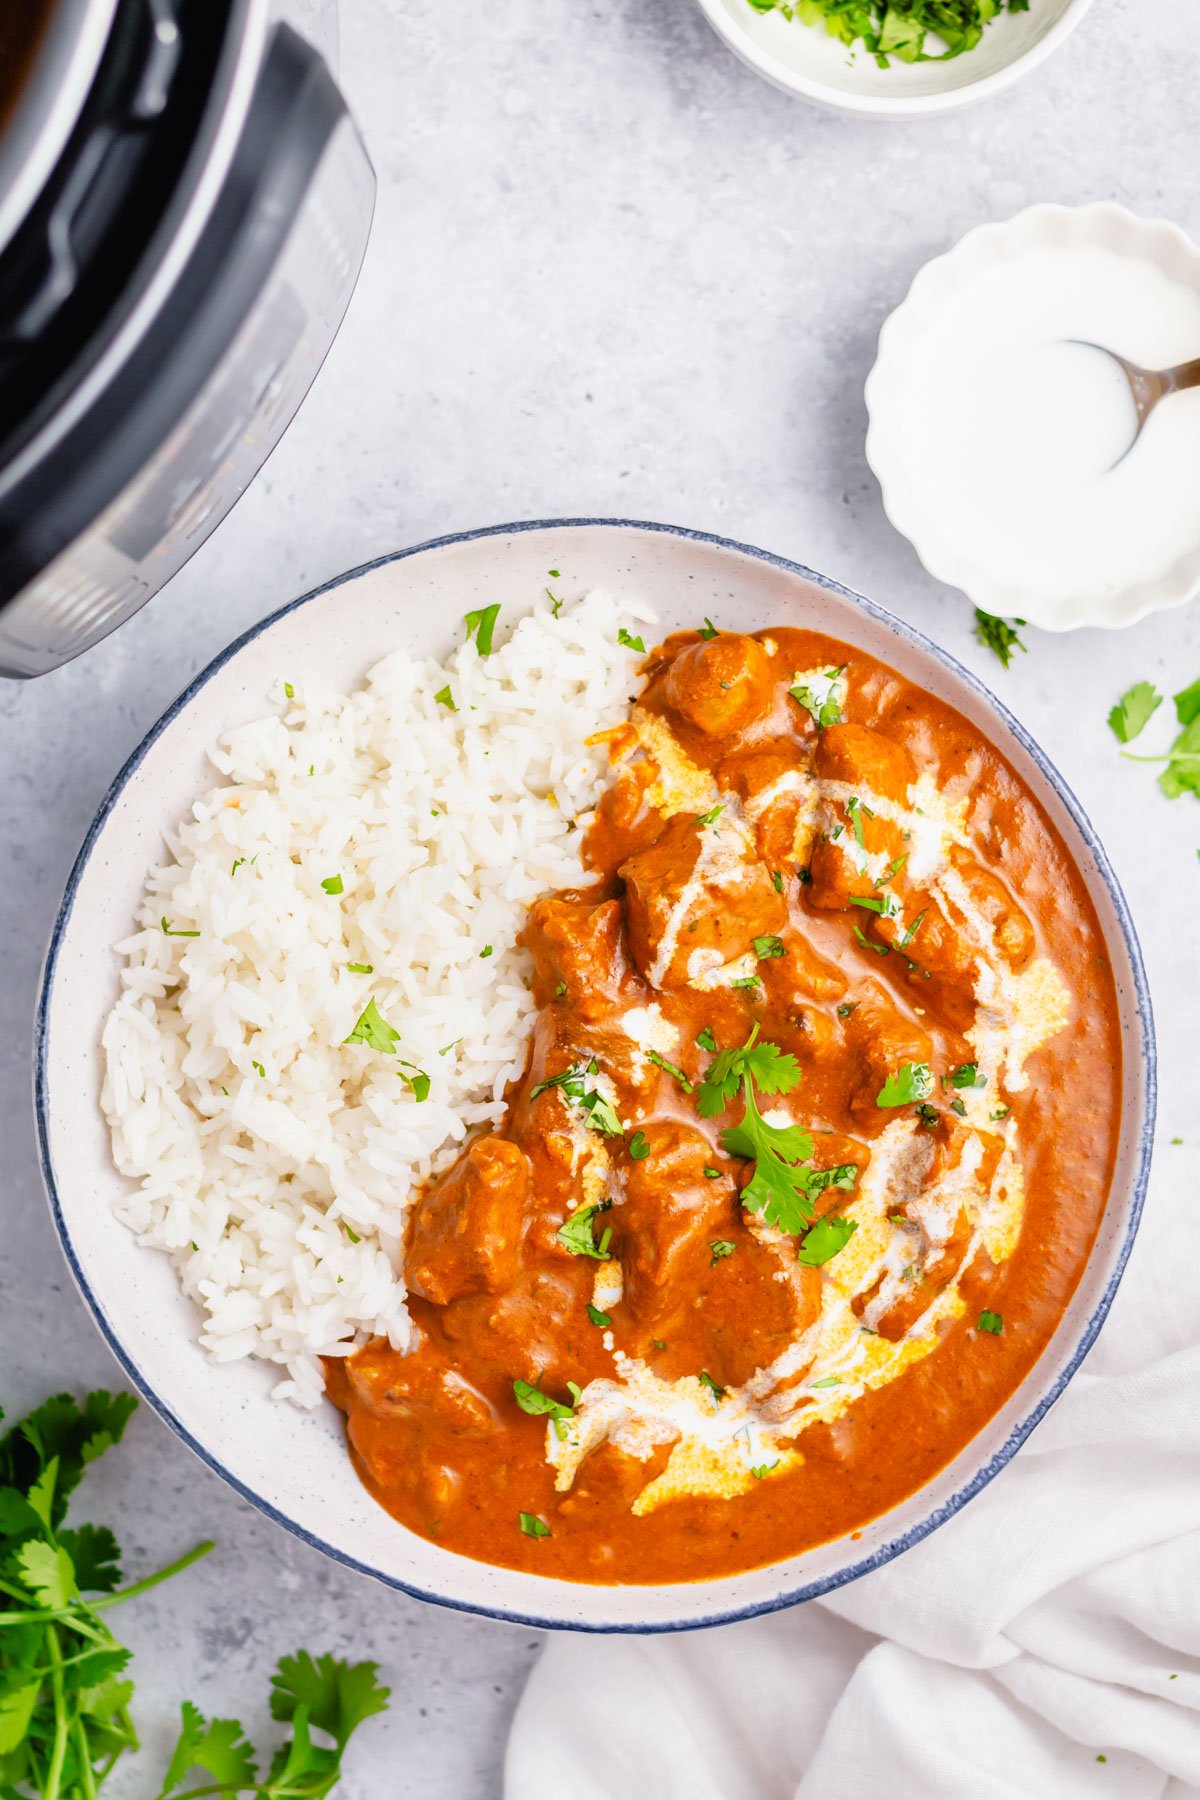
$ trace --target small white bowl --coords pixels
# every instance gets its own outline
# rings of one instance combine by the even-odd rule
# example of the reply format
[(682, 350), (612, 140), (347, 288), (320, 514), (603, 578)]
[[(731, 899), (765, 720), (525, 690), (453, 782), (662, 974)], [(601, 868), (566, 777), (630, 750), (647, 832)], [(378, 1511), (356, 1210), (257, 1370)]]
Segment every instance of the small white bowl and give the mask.
[(1035, 69), (1071, 34), (1088, 10), (1093, 0), (1036, 0), (1027, 13), (1003, 13), (989, 24), (978, 47), (957, 57), (909, 65), (895, 59), (883, 70), (859, 44), (852, 52), (819, 26), (807, 26), (776, 11), (759, 14), (748, 0), (696, 0), (714, 30), (741, 60), (777, 87), (822, 108), (860, 117), (891, 119), (933, 116), (968, 106), (999, 93)]
[(882, 325), (876, 362), (864, 387), (869, 420), (865, 457), (880, 484), (885, 512), (893, 525), (909, 540), (927, 571), (938, 580), (962, 590), (974, 604), (995, 615), (1020, 618), (1047, 631), (1063, 631), (1085, 626), (1120, 629), (1154, 612), (1181, 606), (1200, 590), (1200, 523), (1195, 546), (1165, 574), (1105, 595), (1091, 589), (1052, 599), (998, 580), (954, 542), (914, 481), (905, 420), (908, 368), (945, 304), (997, 264), (1042, 248), (1096, 247), (1150, 262), (1168, 277), (1200, 293), (1200, 247), (1169, 221), (1142, 219), (1117, 204), (1105, 202), (1074, 208), (1048, 204), (1031, 207), (1008, 220), (971, 229), (951, 250), (923, 266), (904, 300)]
[[(826, 578), (780, 558), (702, 533), (624, 521), (570, 520), (509, 526), (440, 540), (351, 572), (265, 618), (215, 659), (172, 704), (117, 776), (76, 860), (50, 946), (39, 1005), (35, 1076), (39, 1144), (55, 1222), (78, 1287), (129, 1380), (208, 1465), (275, 1521), (342, 1562), (420, 1598), (538, 1626), (621, 1632), (690, 1628), (750, 1616), (814, 1597), (881, 1565), (941, 1525), (987, 1483), (1016, 1451), (1079, 1366), (1110, 1305), (1133, 1241), (1148, 1175), (1155, 1105), (1154, 1031), (1140, 950), (1120, 887), (1079, 805), (1037, 745), (976, 678), (900, 619)], [(542, 592), (549, 569), (560, 570), (569, 594), (600, 586), (635, 596), (655, 610), (660, 634), (711, 615), (732, 630), (753, 630), (781, 622), (831, 633), (862, 647), (958, 709), (995, 745), (1041, 801), (1082, 873), (1104, 932), (1118, 993), (1123, 1043), (1120, 1146), (1103, 1220), (1079, 1283), (1042, 1355), (991, 1419), (926, 1486), (858, 1530), (768, 1566), (725, 1577), (660, 1586), (592, 1586), (476, 1562), (406, 1530), (374, 1502), (353, 1471), (333, 1407), (305, 1414), (267, 1398), (273, 1375), (263, 1364), (213, 1365), (196, 1344), (196, 1317), (166, 1259), (141, 1248), (111, 1210), (127, 1186), (115, 1170), (100, 1108), (101, 1031), (119, 987), (113, 944), (128, 934), (148, 866), (161, 859), (163, 833), (212, 783), (205, 752), (223, 731), (262, 714), (265, 694), (284, 668), (298, 681), (355, 685), (375, 660), (403, 643), (419, 655), (444, 654), (469, 608), (498, 601), (511, 621)]]

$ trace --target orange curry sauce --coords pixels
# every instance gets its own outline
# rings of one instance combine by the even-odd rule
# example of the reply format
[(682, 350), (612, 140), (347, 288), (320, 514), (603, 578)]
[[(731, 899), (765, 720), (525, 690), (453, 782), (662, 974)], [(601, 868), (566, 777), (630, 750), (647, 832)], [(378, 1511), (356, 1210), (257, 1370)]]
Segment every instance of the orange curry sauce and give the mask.
[[(924, 1484), (985, 1425), (1043, 1351), (1082, 1272), (1105, 1204), (1116, 1148), (1121, 1051), (1111, 967), (1082, 879), (1040, 807), (1000, 754), (960, 714), (848, 644), (782, 628), (755, 636), (677, 634), (650, 657), (638, 712), (609, 739), (615, 772), (584, 842), (595, 885), (537, 901), (524, 928), (539, 1010), (526, 1072), (498, 1129), (471, 1142), (455, 1166), (413, 1202), (406, 1253), (415, 1346), (405, 1355), (379, 1340), (327, 1366), (329, 1394), (346, 1413), (354, 1465), (380, 1503), (412, 1530), (475, 1559), (588, 1582), (653, 1583), (719, 1576), (783, 1558), (861, 1526)], [(857, 1185), (817, 1191), (813, 1214), (849, 1219), (882, 1133), (903, 1118), (913, 1141), (905, 1189), (887, 1202), (907, 1263), (885, 1306), (878, 1276), (853, 1298), (853, 1323), (892, 1344), (932, 1330), (932, 1350), (794, 1438), (794, 1451), (729, 1498), (685, 1493), (637, 1516), (630, 1506), (667, 1464), (672, 1444), (641, 1445), (642, 1457), (602, 1440), (560, 1492), (546, 1451), (553, 1424), (518, 1407), (516, 1378), (569, 1406), (572, 1389), (615, 1379), (614, 1349), (671, 1382), (701, 1374), (728, 1391), (750, 1381), (818, 1320), (838, 1259), (811, 1268), (740, 1202), (756, 1164), (721, 1148), (721, 1133), (742, 1119), (741, 1091), (717, 1117), (700, 1117), (695, 1093), (719, 1047), (742, 1046), (754, 1029), (799, 1064), (800, 1084), (759, 1104), (811, 1133), (813, 1168), (853, 1165)], [(1026, 1058), (1027, 1086), (994, 1074), (966, 1120), (951, 1073), (974, 1064), (980, 918), (994, 959), (1013, 975), (1049, 958), (1066, 993), (1058, 1030)], [(992, 1179), (1004, 1131), (1024, 1172), (1024, 1213), (1015, 1250), (994, 1264), (961, 1213), (931, 1234), (920, 1196), (956, 1166), (973, 1134), (979, 1182)], [(918, 775), (962, 808), (962, 829), (946, 856), (977, 923), (909, 875), (903, 813)], [(712, 819), (663, 797), (664, 723), (692, 772), (726, 810)], [(558, 1231), (591, 1198), (580, 1136), (605, 1152), (605, 1208), (583, 1223), (599, 1256), (572, 1253)], [(608, 1136), (553, 1077), (591, 1065), (613, 1104), (621, 1134)], [(788, 693), (798, 672), (844, 668), (838, 702), (819, 722)], [(885, 1082), (905, 1065), (927, 1065), (933, 1086), (922, 1108), (877, 1104)], [(665, 1070), (624, 1027), (652, 1006), (674, 1032)], [(803, 1366), (781, 1380), (774, 1408), (812, 1408)], [(621, 1281), (621, 1299), (589, 1316), (600, 1268)], [(707, 833), (732, 834), (733, 859), (701, 862)], [(850, 896), (888, 896), (885, 913), (852, 904)], [(962, 1305), (939, 1313), (936, 1301), (955, 1282)], [(714, 987), (696, 987), (696, 970), (718, 970)], [(813, 825), (813, 782), (825, 798)]]

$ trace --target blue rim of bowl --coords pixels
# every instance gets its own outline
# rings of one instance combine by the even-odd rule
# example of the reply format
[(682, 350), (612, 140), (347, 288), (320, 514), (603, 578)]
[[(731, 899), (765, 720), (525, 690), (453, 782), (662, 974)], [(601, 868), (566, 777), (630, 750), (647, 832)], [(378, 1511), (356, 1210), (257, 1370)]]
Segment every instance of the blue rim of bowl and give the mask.
[[(39, 1157), (54, 1225), (74, 1279), (113, 1355), (140, 1395), (202, 1462), (268, 1518), (342, 1565), (424, 1602), (541, 1630), (636, 1635), (701, 1629), (773, 1613), (818, 1597), (878, 1569), (932, 1533), (992, 1481), (1057, 1400), (1090, 1349), (1111, 1306), (1140, 1223), (1150, 1166), (1157, 1098), (1155, 1038), (1151, 1002), (1138, 938), (1122, 889), (1087, 816), (1070, 787), (1023, 726), (977, 677), (928, 637), (876, 603), (803, 564), (721, 535), (644, 520), (583, 517), (526, 521), (449, 534), (373, 560), (336, 577), (289, 602), (246, 630), (209, 663), (168, 707), (131, 754), (111, 784), (75, 859), (54, 925), (43, 970), (35, 1018), (34, 1095)], [(459, 544), (532, 532), (576, 529), (617, 530), (658, 534), (737, 553), (799, 577), (845, 599), (913, 647), (935, 658), (995, 713), (1053, 787), (1070, 814), (1108, 891), (1130, 961), (1144, 1063), (1144, 1114), (1128, 1218), (1112, 1273), (1069, 1359), (1050, 1386), (987, 1462), (932, 1513), (856, 1563), (763, 1600), (700, 1617), (648, 1622), (570, 1620), (461, 1600), (422, 1588), (364, 1562), (305, 1528), (249, 1487), (193, 1436), (130, 1356), (92, 1288), (75, 1252), (58, 1196), (51, 1158), (47, 1075), (48, 1011), (60, 946), (72, 912), (78, 886), (100, 832), (128, 782), (159, 737), (206, 684), (248, 644), (302, 606), (381, 567)], [(686, 1591), (692, 1583), (663, 1584)]]

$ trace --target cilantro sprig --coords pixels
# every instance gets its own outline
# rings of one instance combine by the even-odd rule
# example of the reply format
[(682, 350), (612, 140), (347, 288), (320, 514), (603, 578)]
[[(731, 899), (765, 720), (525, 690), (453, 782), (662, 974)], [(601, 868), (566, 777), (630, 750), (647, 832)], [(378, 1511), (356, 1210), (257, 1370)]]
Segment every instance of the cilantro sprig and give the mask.
[[(96, 1459), (119, 1443), (138, 1402), (130, 1395), (97, 1390), (81, 1404), (68, 1394), (54, 1395), (0, 1438), (0, 1609), (0, 1792), (6, 1800), (95, 1800), (119, 1761), (139, 1746), (130, 1710), (135, 1684), (126, 1672), (132, 1655), (108, 1627), (107, 1613), (186, 1569), (214, 1548), (204, 1541), (166, 1567), (122, 1587), (119, 1546), (108, 1526), (64, 1523), (72, 1496)], [(273, 1677), (271, 1715), (291, 1728), (263, 1774), (239, 1721), (205, 1718), (189, 1700), (183, 1703), (180, 1735), (161, 1783), (143, 1782), (137, 1790), (163, 1800), (233, 1799), (241, 1793), (265, 1800), (324, 1800), (338, 1783), (345, 1744), (362, 1720), (386, 1708), (389, 1692), (377, 1683), (374, 1663), (351, 1664), (301, 1651), (280, 1661)], [(203, 1773), (201, 1786), (182, 1786), (193, 1772)], [(330, 1741), (314, 1743), (314, 1730)]]
[(9, 1800), (38, 1796), (43, 1800), (92, 1800), (119, 1760), (139, 1744), (129, 1708), (135, 1686), (125, 1673), (131, 1654), (108, 1628), (107, 1612), (177, 1574), (213, 1549), (204, 1541), (170, 1565), (131, 1584), (121, 1586), (120, 1551), (108, 1526), (64, 1523), (71, 1498), (92, 1463), (119, 1442), (137, 1404), (132, 1396), (97, 1390), (80, 1405), (70, 1394), (54, 1395), (0, 1439), (0, 1635), (0, 1792)]
[(740, 1123), (722, 1130), (719, 1143), (729, 1154), (755, 1162), (755, 1172), (741, 1194), (743, 1206), (763, 1216), (766, 1223), (797, 1236), (814, 1217), (814, 1196), (830, 1185), (852, 1187), (858, 1165), (848, 1164), (834, 1171), (819, 1171), (807, 1166), (815, 1150), (812, 1136), (799, 1125), (774, 1125), (763, 1117), (755, 1093), (784, 1094), (797, 1087), (802, 1075), (794, 1057), (770, 1043), (759, 1043), (756, 1025), (744, 1046), (718, 1052), (696, 1094), (697, 1107), (702, 1117), (713, 1117), (727, 1109), (741, 1088), (744, 1110)]
[[(342, 1774), (342, 1759), (352, 1734), (367, 1719), (386, 1710), (391, 1691), (378, 1682), (375, 1662), (352, 1664), (325, 1653), (317, 1658), (303, 1650), (280, 1659), (273, 1675), (270, 1702), (271, 1717), (290, 1726), (289, 1734), (275, 1751), (264, 1774), (259, 1773), (254, 1749), (238, 1719), (207, 1719), (190, 1701), (183, 1702), (181, 1731), (156, 1800), (201, 1800), (201, 1795), (230, 1800), (238, 1794), (251, 1793), (255, 1800), (322, 1800), (334, 1790)], [(201, 1770), (208, 1780), (184, 1789), (187, 1777)], [(332, 1742), (314, 1742), (314, 1729)]]
[(598, 1063), (592, 1058), (585, 1064), (574, 1065), (554, 1076), (535, 1085), (529, 1096), (531, 1102), (547, 1091), (557, 1088), (583, 1111), (587, 1127), (606, 1137), (621, 1136), (623, 1130), (620, 1120), (612, 1104), (589, 1079), (599, 1073)]
[(974, 634), (984, 646), (991, 649), (1006, 670), (1010, 667), (1014, 650), (1027, 651), (1027, 647), (1020, 639), (1017, 628), (1024, 628), (1026, 622), (1022, 619), (1015, 619), (1011, 622), (990, 614), (977, 607), (975, 611)]
[[(1158, 778), (1158, 784), (1165, 797), (1173, 799), (1188, 791), (1200, 796), (1200, 678), (1173, 696), (1177, 722), (1180, 728), (1169, 750), (1163, 754), (1146, 756), (1123, 750), (1122, 755), (1133, 761), (1167, 764)], [(1131, 688), (1119, 704), (1121, 708), (1135, 691)], [(1150, 687), (1150, 683), (1140, 683), (1138, 687)], [(1109, 714), (1109, 724), (1113, 725), (1113, 714)]]
[(1151, 682), (1143, 680), (1132, 685), (1109, 712), (1107, 723), (1120, 743), (1127, 744), (1138, 736), (1162, 702), (1162, 697)]

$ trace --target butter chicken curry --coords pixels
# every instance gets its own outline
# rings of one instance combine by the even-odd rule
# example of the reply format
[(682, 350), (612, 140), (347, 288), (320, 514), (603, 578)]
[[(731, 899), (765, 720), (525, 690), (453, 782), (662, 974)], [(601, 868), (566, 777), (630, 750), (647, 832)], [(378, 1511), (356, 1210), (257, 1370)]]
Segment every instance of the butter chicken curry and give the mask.
[(327, 1366), (358, 1470), (380, 1501), (411, 1529), (469, 1556), (575, 1580), (646, 1584), (723, 1575), (791, 1555), (862, 1525), (924, 1484), (981, 1429), (1046, 1347), (1095, 1237), (1114, 1162), (1121, 1055), (1111, 971), (1082, 879), (1036, 801), (998, 752), (958, 713), (850, 646), (792, 628), (739, 636), (705, 629), (673, 636), (649, 658), (643, 695), (608, 741), (614, 774), (584, 840), (594, 885), (538, 900), (525, 929), (538, 1011), (528, 1064), (500, 1128), (471, 1141), (455, 1166), (412, 1201), (406, 1267), (415, 1334), (406, 1354), (379, 1340)]

